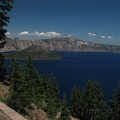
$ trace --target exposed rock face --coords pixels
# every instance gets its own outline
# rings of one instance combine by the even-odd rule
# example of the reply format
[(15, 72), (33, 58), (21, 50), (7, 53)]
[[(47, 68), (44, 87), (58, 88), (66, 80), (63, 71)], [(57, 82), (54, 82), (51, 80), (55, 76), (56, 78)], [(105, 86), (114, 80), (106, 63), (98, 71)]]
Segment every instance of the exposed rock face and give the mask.
[(85, 42), (81, 40), (79, 40), (74, 37), (67, 37), (63, 38), (57, 38), (41, 40), (20, 40), (16, 38), (17, 39), (12, 39), (8, 38), (7, 41), (7, 42), (4, 47), (1, 51), (19, 51), (24, 49), (32, 45), (38, 45), (43, 48), (47, 50), (54, 51), (85, 51), (102, 52), (120, 52), (120, 46), (114, 45), (107, 45), (91, 43)]

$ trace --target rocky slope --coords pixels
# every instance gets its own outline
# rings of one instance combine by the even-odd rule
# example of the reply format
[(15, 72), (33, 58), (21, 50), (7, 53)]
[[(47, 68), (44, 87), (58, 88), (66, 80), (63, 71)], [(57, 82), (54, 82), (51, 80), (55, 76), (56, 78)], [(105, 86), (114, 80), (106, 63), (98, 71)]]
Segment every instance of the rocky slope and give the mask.
[(74, 37), (65, 37), (63, 38), (55, 38), (51, 39), (37, 40), (20, 40), (17, 38), (13, 39), (9, 38), (8, 37), (7, 42), (3, 49), (0, 51), (18, 51), (28, 48), (30, 46), (34, 45), (38, 45), (38, 46), (47, 50), (54, 51), (85, 51), (92, 52), (90, 51), (97, 52), (120, 52), (120, 46), (114, 45), (107, 45), (91, 43), (82, 41), (83, 40), (79, 40)]

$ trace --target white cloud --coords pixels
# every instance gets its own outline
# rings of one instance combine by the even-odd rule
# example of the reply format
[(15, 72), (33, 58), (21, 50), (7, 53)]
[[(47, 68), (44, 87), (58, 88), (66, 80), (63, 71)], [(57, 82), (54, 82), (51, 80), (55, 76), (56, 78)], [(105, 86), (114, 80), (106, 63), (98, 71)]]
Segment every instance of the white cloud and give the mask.
[(102, 38), (108, 38), (105, 36), (99, 36)]
[(46, 31), (45, 36), (49, 37), (53, 37), (51, 36), (56, 37), (61, 36), (61, 34), (56, 32), (47, 32)]
[(91, 37), (93, 37), (98, 36), (94, 33), (89, 32), (88, 35)]
[(104, 39), (105, 38), (110, 39), (114, 38), (112, 36), (108, 36), (100, 35), (100, 37)]
[(10, 35), (10, 32), (6, 32), (5, 35)]
[[(100, 38), (107, 39), (112, 39), (113, 37), (112, 36), (100, 35), (99, 36)], [(90, 38), (91, 37), (92, 38), (98, 36), (94, 33), (89, 32), (88, 34)]]
[(37, 36), (50, 37), (57, 37), (62, 36), (62, 34), (52, 31), (53, 32), (49, 31), (51, 32), (41, 32), (35, 31), (37, 32), (29, 33), (28, 31), (24, 31), (17, 34), (20, 35), (30, 35)]
[(51, 37), (58, 37), (63, 35), (61, 34), (53, 31), (51, 32), (40, 32), (36, 31), (36, 32), (29, 34), (31, 35), (38, 36)]
[(114, 37), (108, 36), (109, 39), (110, 37), (110, 39)]
[(25, 31), (18, 33), (18, 35), (29, 35), (29, 32), (28, 31)]

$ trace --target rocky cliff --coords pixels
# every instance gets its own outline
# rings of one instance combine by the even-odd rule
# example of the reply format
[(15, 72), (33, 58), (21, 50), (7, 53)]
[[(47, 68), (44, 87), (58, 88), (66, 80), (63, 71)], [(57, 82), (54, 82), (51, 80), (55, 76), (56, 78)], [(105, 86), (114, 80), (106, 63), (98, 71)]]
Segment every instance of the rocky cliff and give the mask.
[(93, 43), (85, 42), (81, 40), (79, 40), (74, 37), (65, 37), (63, 38), (56, 38), (40, 40), (21, 40), (17, 38), (13, 39), (9, 38), (7, 38), (7, 42), (4, 47), (1, 51), (19, 51), (27, 48), (33, 45), (38, 45), (38, 46), (47, 50), (54, 51), (85, 51), (92, 52), (90, 51), (97, 52), (120, 52), (120, 46), (114, 45), (106, 45)]

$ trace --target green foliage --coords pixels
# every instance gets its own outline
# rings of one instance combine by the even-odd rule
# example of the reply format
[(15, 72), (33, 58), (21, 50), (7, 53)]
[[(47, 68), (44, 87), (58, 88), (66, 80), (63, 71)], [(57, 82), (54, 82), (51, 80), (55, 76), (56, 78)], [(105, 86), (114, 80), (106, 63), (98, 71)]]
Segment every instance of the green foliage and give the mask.
[[(8, 13), (12, 8), (11, 2), (12, 4), (14, 0), (0, 0), (0, 49), (4, 47), (5, 42), (6, 43), (5, 39), (6, 37), (5, 32), (6, 34), (7, 30), (3, 28), (8, 25), (6, 24), (9, 22), (9, 18), (11, 18), (7, 16)], [(0, 56), (0, 83), (2, 80), (2, 83), (5, 78), (6, 73), (6, 69), (4, 67), (4, 57), (1, 53)]]
[(37, 72), (34, 68), (32, 64), (32, 62), (31, 57), (29, 57), (25, 65), (24, 72), (24, 74), (21, 86), (22, 86), (23, 92), (22, 91), (22, 96), (25, 100), (24, 99), (24, 103), (26, 107), (30, 105), (32, 102), (36, 102), (37, 97), (37, 93), (36, 89), (38, 85), (37, 83), (39, 80), (39, 76)]
[(48, 97), (52, 97), (54, 99), (58, 99), (59, 95), (58, 86), (56, 80), (56, 79), (53, 73), (51, 73), (47, 82), (47, 91)]
[[(30, 56), (27, 62), (26, 63), (25, 68), (26, 69), (22, 70), (23, 65), (20, 64), (17, 60), (17, 59), (12, 58), (11, 62), (11, 66), (10, 69), (11, 67), (10, 81), (11, 85), (10, 86), (10, 99), (8, 101), (8, 105), (13, 108), (17, 111), (20, 111), (21, 112), (24, 108), (29, 107), (30, 107), (30, 106), (32, 102), (36, 102), (37, 96), (36, 86), (38, 85), (37, 83), (39, 80), (39, 76), (37, 72), (33, 67), (32, 64)], [(23, 101), (24, 99), (24, 103)]]
[(21, 64), (19, 63), (17, 59), (12, 58), (11, 63), (10, 69), (11, 73), (9, 79), (9, 80), (11, 84), (10, 85), (10, 89), (9, 87), (10, 91), (10, 98), (8, 98), (8, 105), (17, 111), (20, 111), (22, 109), (23, 105), (21, 101), (22, 101), (21, 93), (23, 92), (22, 87), (21, 89), (21, 84), (22, 80), (21, 82), (23, 76), (22, 75), (22, 71)]
[(99, 120), (103, 119), (101, 120), (106, 120), (106, 108), (107, 106), (105, 101), (104, 100), (104, 95), (102, 90), (98, 82), (99, 81), (94, 81), (93, 85), (93, 89), (94, 99), (93, 101), (95, 110), (95, 114), (96, 114), (94, 118), (94, 119), (98, 119), (96, 120), (100, 119)]
[[(46, 102), (48, 103), (47, 108), (46, 110), (49, 116), (53, 115), (52, 116), (55, 115), (56, 115), (59, 110), (60, 106), (59, 93), (58, 87), (55, 76), (53, 75), (55, 74), (50, 74), (49, 78), (47, 82), (47, 86), (46, 97), (47, 97)], [(49, 103), (54, 105), (51, 106), (53, 106), (55, 113), (52, 115), (52, 114), (49, 113), (51, 112), (49, 108)], [(51, 101), (52, 99), (52, 103)]]
[(45, 104), (46, 98), (46, 75), (44, 74), (40, 76), (39, 75), (37, 71), (38, 70), (33, 69), (35, 70), (34, 76), (35, 74), (36, 77), (33, 82), (34, 83), (32, 87), (33, 87), (34, 92), (33, 97), (34, 95), (33, 99), (34, 97), (33, 101), (37, 106), (38, 108), (42, 108), (44, 110), (46, 107), (46, 102)]
[(87, 109), (93, 107), (93, 85), (91, 80), (88, 80), (88, 81), (85, 88), (84, 89), (82, 93), (82, 107), (83, 109)]
[(47, 102), (47, 113), (49, 118), (54, 118), (55, 117), (57, 113), (57, 109), (56, 104), (53, 98), (49, 98), (49, 100)]
[(71, 115), (76, 118), (80, 118), (81, 110), (81, 104), (80, 106), (81, 102), (81, 96), (79, 88), (78, 89), (75, 85), (72, 89), (71, 98), (71, 109), (70, 107), (71, 111)]
[(113, 95), (113, 99), (109, 102), (111, 103), (110, 106), (110, 110), (109, 115), (110, 113), (109, 118), (111, 120), (116, 120), (120, 119), (120, 83), (119, 83), (118, 87), (119, 88), (114, 91), (115, 93)]
[(4, 45), (5, 43), (5, 38), (6, 38), (5, 34), (7, 31), (8, 30), (4, 29), (4, 26), (7, 26), (8, 21), (9, 23), (9, 18), (11, 18), (7, 16), (8, 12), (13, 8), (12, 4), (14, 0), (1, 0), (0, 3), (0, 42), (1, 40), (0, 45), (1, 49)]
[(70, 117), (68, 112), (67, 103), (66, 94), (64, 93), (62, 102), (61, 111), (61, 115), (60, 120), (70, 120)]
[(86, 119), (92, 119), (99, 120), (103, 119), (102, 120), (106, 119), (105, 116), (105, 111), (106, 103), (104, 101), (104, 97), (100, 87), (97, 81), (94, 82), (94, 83), (90, 80), (89, 80), (82, 94), (81, 100), (82, 114), (81, 112), (82, 118), (83, 120), (83, 118)]
[(46, 74), (42, 74), (40, 77), (40, 86), (41, 84), (40, 94), (45, 94), (43, 93), (47, 91), (45, 91), (47, 86), (47, 84), (46, 86), (47, 82), (47, 79)]
[(37, 82), (36, 80), (37, 84), (35, 88), (39, 98), (44, 100), (44, 102), (46, 98), (46, 94), (47, 84), (46, 86), (47, 82), (47, 78), (45, 74), (42, 74), (39, 79)]
[(21, 113), (24, 113), (25, 109), (27, 108), (31, 109), (31, 104), (33, 103), (39, 107), (47, 110), (47, 112), (50, 117), (54, 117), (56, 114), (58, 110), (60, 104), (58, 103), (60, 102), (59, 97), (58, 85), (57, 85), (55, 77), (53, 74), (51, 74), (48, 81), (46, 81), (46, 75), (44, 74), (40, 76), (39, 75), (36, 69), (33, 67), (31, 57), (29, 57), (25, 65), (24, 69), (22, 69), (23, 65), (20, 64), (17, 59), (12, 58), (11, 63), (10, 69), (11, 73), (9, 79), (10, 83), (10, 98), (6, 101), (8, 101), (7, 104), (11, 107), (17, 111)]
[(0, 82), (3, 82), (6, 78), (6, 73), (7, 71), (4, 66), (4, 57), (1, 53), (0, 56)]

